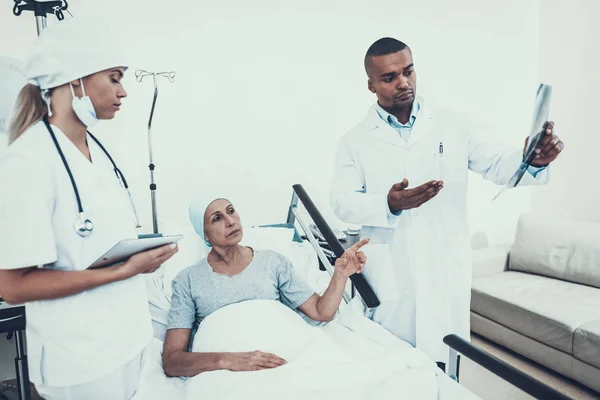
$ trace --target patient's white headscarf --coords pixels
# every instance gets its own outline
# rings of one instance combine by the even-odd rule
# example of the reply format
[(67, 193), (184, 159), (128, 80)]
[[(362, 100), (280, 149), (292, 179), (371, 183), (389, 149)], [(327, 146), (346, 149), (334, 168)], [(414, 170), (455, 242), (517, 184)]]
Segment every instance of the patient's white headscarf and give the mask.
[(195, 197), (191, 202), (189, 208), (189, 214), (190, 220), (195, 231), (205, 242), (207, 246), (212, 247), (205, 237), (204, 230), (204, 219), (205, 213), (210, 204), (216, 200), (221, 199), (227, 200), (231, 202), (230, 197), (220, 195), (210, 194), (205, 194)]
[(26, 57), (25, 64), (25, 73), (29, 83), (39, 87), (43, 90), (53, 88), (107, 69), (118, 67), (127, 67), (127, 61), (124, 52), (120, 47), (121, 39), (110, 33), (111, 29), (103, 22), (97, 18), (92, 19), (76, 17), (51, 24), (39, 35)]

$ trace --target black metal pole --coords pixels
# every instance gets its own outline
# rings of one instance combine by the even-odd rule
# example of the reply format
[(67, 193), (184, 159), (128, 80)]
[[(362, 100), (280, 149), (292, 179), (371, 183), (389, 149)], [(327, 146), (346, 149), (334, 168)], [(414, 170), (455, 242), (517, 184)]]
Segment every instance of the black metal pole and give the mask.
[(156, 194), (157, 186), (154, 179), (154, 175), (155, 165), (153, 160), (152, 141), (151, 135), (152, 129), (152, 121), (154, 113), (155, 107), (157, 101), (158, 91), (156, 84), (156, 78), (154, 75), (154, 81), (155, 87), (150, 115), (148, 125), (148, 135), (149, 157), (149, 164), (150, 176), (151, 184), (150, 182), (151, 200), (152, 215), (153, 227), (153, 233), (158, 235), (158, 222), (157, 213)]
[[(294, 191), (325, 238), (331, 249), (337, 257), (341, 257), (345, 250), (307, 193), (301, 185), (298, 184), (293, 186)], [(379, 306), (380, 302), (372, 288), (366, 279), (362, 274), (353, 274), (350, 278), (368, 308), (373, 308)]]
[(18, 390), (20, 400), (30, 400), (31, 398), (29, 379), (27, 363), (27, 358), (25, 350), (23, 330), (19, 330), (15, 332), (16, 336), (16, 347), (17, 355), (15, 359), (15, 365)]

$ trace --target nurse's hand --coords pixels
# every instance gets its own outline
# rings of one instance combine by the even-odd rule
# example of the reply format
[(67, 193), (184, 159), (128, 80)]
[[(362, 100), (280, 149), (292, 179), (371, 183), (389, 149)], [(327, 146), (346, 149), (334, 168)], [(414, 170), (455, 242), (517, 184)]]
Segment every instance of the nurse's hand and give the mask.
[(345, 251), (342, 256), (335, 261), (335, 270), (347, 278), (356, 273), (361, 273), (366, 263), (367, 259), (366, 255), (362, 251), (358, 251), (371, 240), (367, 238), (361, 240)]
[(226, 353), (223, 362), (224, 369), (235, 371), (254, 371), (275, 368), (286, 364), (287, 361), (273, 354), (261, 352), (262, 351), (252, 351), (254, 352), (230, 353)]
[(170, 244), (151, 250), (139, 253), (129, 258), (127, 262), (118, 266), (119, 272), (125, 280), (126, 279), (139, 274), (145, 274), (154, 272), (165, 262), (173, 256), (178, 250), (178, 246), (175, 244)]
[[(564, 144), (557, 135), (553, 133), (554, 123), (550, 121), (544, 124), (546, 129), (545, 134), (536, 148), (535, 152), (536, 154), (530, 164), (535, 167), (542, 167), (549, 164), (555, 160), (564, 148)], [(529, 137), (525, 139), (524, 153), (527, 150)]]
[(402, 182), (394, 184), (387, 195), (389, 209), (392, 213), (396, 213), (402, 210), (407, 210), (416, 208), (435, 197), (443, 187), (443, 182), (434, 180), (419, 186), (411, 189), (407, 189), (409, 183), (407, 179), (403, 179)]

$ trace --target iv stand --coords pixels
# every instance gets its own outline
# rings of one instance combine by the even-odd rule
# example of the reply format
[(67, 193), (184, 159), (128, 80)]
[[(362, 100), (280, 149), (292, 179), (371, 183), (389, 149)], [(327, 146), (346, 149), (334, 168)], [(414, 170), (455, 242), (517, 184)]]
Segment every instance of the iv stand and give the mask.
[(159, 234), (156, 207), (156, 192), (157, 186), (154, 180), (154, 176), (155, 164), (153, 163), (152, 140), (152, 121), (153, 117), (158, 94), (158, 89), (156, 81), (157, 76), (160, 77), (166, 77), (173, 84), (175, 76), (175, 71), (165, 72), (150, 72), (143, 70), (136, 70), (135, 74), (137, 82), (142, 82), (143, 78), (147, 76), (153, 76), (154, 92), (148, 125), (148, 137), (149, 159), (150, 181), (149, 187), (151, 192), (152, 213), (153, 227), (153, 234)]
[[(60, 20), (64, 20), (63, 10), (67, 11), (68, 5), (67, 0), (57, 1), (19, 0), (14, 0), (13, 13), (16, 16), (20, 16), (23, 11), (33, 11), (36, 18), (37, 36), (47, 27), (47, 14), (54, 14)], [(27, 357), (24, 342), (23, 331), (19, 330), (16, 333), (17, 356), (15, 360), (16, 375), (18, 399), (23, 400), (31, 400), (31, 394), (29, 380), (29, 373), (27, 365)]]
[(16, 16), (20, 16), (23, 11), (33, 11), (36, 18), (36, 24), (38, 37), (47, 25), (46, 14), (55, 14), (59, 21), (64, 19), (63, 10), (67, 11), (68, 7), (67, 0), (51, 1), (25, 0), (14, 0), (13, 13)]

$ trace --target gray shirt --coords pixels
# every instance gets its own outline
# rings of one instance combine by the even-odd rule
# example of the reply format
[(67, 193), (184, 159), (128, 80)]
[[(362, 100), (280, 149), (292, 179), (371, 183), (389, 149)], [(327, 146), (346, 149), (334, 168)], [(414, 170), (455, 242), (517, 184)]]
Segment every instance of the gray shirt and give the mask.
[(237, 275), (229, 276), (215, 273), (205, 258), (197, 264), (181, 271), (172, 282), (172, 296), (167, 329), (192, 329), (192, 337), (203, 319), (218, 309), (231, 304), (249, 300), (277, 300), (294, 310), (307, 301), (315, 292), (302, 278), (298, 276), (289, 260), (280, 254), (269, 250), (255, 251), (253, 259), (247, 267)]

